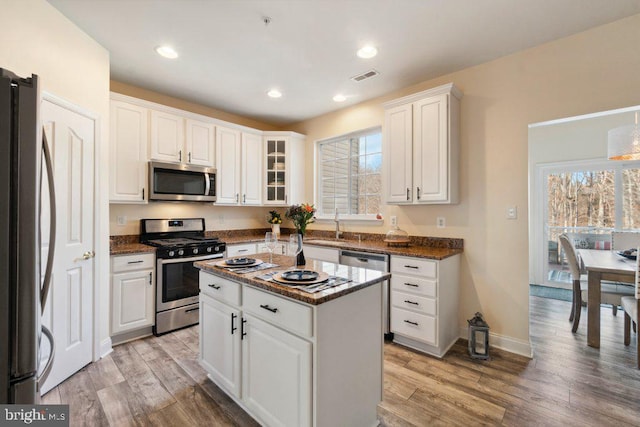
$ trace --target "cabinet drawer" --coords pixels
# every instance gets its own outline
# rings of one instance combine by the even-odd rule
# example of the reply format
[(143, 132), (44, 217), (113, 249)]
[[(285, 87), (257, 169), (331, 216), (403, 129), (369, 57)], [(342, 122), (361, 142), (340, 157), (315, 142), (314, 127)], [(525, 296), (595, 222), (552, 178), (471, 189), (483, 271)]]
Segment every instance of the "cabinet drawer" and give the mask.
[(226, 250), (226, 257), (232, 257), (239, 256), (252, 255), (256, 253), (256, 243), (248, 243), (250, 244), (227, 245)]
[(398, 334), (433, 345), (437, 346), (437, 322), (436, 318), (428, 315), (420, 314), (399, 308), (393, 307), (391, 310), (391, 331)]
[(434, 280), (405, 275), (401, 274), (393, 273), (391, 279), (391, 289), (396, 291), (405, 292), (409, 292), (419, 294), (419, 295), (433, 298), (437, 297), (437, 282)]
[(407, 257), (395, 256), (391, 256), (391, 273), (402, 273), (416, 275), (423, 277), (437, 278), (437, 261)]
[(143, 253), (145, 254), (123, 255), (116, 255), (112, 256), (112, 273), (117, 273), (145, 269), (155, 269), (155, 254), (151, 253)]
[(396, 291), (392, 291), (391, 296), (391, 302), (392, 306), (415, 311), (420, 313), (434, 316), (437, 315), (437, 306), (436, 299)]
[(299, 335), (310, 337), (313, 335), (312, 321), (312, 308), (278, 296), (252, 288), (248, 286), (244, 288), (243, 297), (243, 309), (248, 312), (252, 313), (274, 324), (287, 329)]
[[(286, 255), (286, 248), (284, 244), (278, 244), (274, 249), (273, 253), (276, 254)], [(257, 253), (268, 253), (269, 251), (266, 245), (267, 244), (257, 244)]]
[(233, 305), (240, 306), (241, 284), (230, 280), (224, 279), (202, 271), (200, 271), (199, 275), (200, 291), (204, 294), (213, 298), (219, 301), (226, 302)]

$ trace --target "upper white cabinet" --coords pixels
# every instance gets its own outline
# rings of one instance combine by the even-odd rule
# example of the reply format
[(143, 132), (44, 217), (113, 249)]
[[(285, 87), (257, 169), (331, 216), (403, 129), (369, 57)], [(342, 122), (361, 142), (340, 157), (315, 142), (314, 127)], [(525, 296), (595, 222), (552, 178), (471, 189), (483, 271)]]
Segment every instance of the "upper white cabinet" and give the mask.
[(125, 102), (112, 100), (110, 110), (110, 201), (123, 203), (147, 203), (147, 163), (149, 110), (145, 108)]
[(191, 164), (206, 166), (214, 166), (215, 154), (215, 128), (213, 124), (191, 119), (186, 119), (186, 140), (185, 145), (187, 156), (186, 161)]
[(304, 136), (291, 132), (264, 132), (265, 164), (264, 162), (265, 178), (263, 201), (264, 205), (285, 205), (298, 204), (304, 202)]
[(214, 125), (209, 123), (185, 118), (181, 116), (159, 111), (151, 110), (151, 151), (150, 156), (152, 160), (209, 166), (214, 166)]
[(217, 204), (244, 205), (262, 205), (262, 141), (260, 135), (243, 132), (233, 129), (218, 127), (216, 131), (216, 156), (218, 160), (217, 175)]
[(448, 84), (395, 100), (384, 104), (385, 110), (384, 147), (387, 180), (386, 201), (391, 204), (450, 204), (458, 202), (459, 117), (461, 92), (452, 84)]
[(160, 161), (177, 162), (182, 162), (184, 146), (184, 118), (179, 116), (163, 112), (151, 110), (151, 159)]

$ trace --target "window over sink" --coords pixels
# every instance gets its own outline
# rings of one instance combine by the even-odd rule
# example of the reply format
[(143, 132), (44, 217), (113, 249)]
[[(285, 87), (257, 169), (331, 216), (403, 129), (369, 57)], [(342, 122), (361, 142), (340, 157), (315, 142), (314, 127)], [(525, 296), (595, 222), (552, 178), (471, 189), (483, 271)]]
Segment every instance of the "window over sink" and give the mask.
[(381, 212), (381, 200), (382, 142), (381, 127), (376, 127), (316, 142), (317, 156), (316, 171), (317, 175), (316, 188), (316, 205), (318, 212), (318, 217), (333, 218), (337, 209), (344, 219), (375, 219), (377, 214)]

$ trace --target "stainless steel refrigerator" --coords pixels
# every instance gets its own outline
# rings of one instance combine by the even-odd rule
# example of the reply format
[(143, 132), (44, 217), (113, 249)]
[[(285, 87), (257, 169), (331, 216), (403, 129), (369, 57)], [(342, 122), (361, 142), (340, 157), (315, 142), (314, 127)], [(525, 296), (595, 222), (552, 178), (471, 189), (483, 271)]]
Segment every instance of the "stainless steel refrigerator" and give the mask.
[[(55, 238), (55, 202), (50, 155), (39, 124), (38, 109), (40, 99), (37, 75), (23, 79), (0, 67), (0, 403), (30, 404), (39, 402), (39, 382), (43, 382), (50, 369), (54, 351), (53, 336), (41, 323), (42, 312), (50, 284)], [(44, 274), (41, 273), (41, 191), (44, 179), (48, 179), (50, 216), (49, 235), (49, 247)]]

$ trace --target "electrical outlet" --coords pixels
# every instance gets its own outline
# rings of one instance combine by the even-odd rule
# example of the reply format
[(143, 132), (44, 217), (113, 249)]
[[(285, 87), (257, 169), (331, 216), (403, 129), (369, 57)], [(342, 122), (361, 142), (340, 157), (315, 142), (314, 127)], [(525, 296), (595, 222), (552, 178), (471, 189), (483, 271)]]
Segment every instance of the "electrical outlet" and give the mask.
[(127, 217), (122, 215), (118, 215), (120, 216), (117, 216), (117, 225), (122, 226), (126, 225), (127, 219)]
[(509, 219), (517, 219), (517, 207), (515, 206), (509, 206), (511, 207), (507, 207), (506, 214), (506, 218)]
[(390, 216), (390, 222), (391, 226), (397, 226), (397, 216)]
[(219, 224), (224, 224), (224, 216), (223, 214), (219, 214), (218, 217)]
[(437, 228), (445, 228), (446, 226), (446, 222), (445, 217), (437, 217)]

